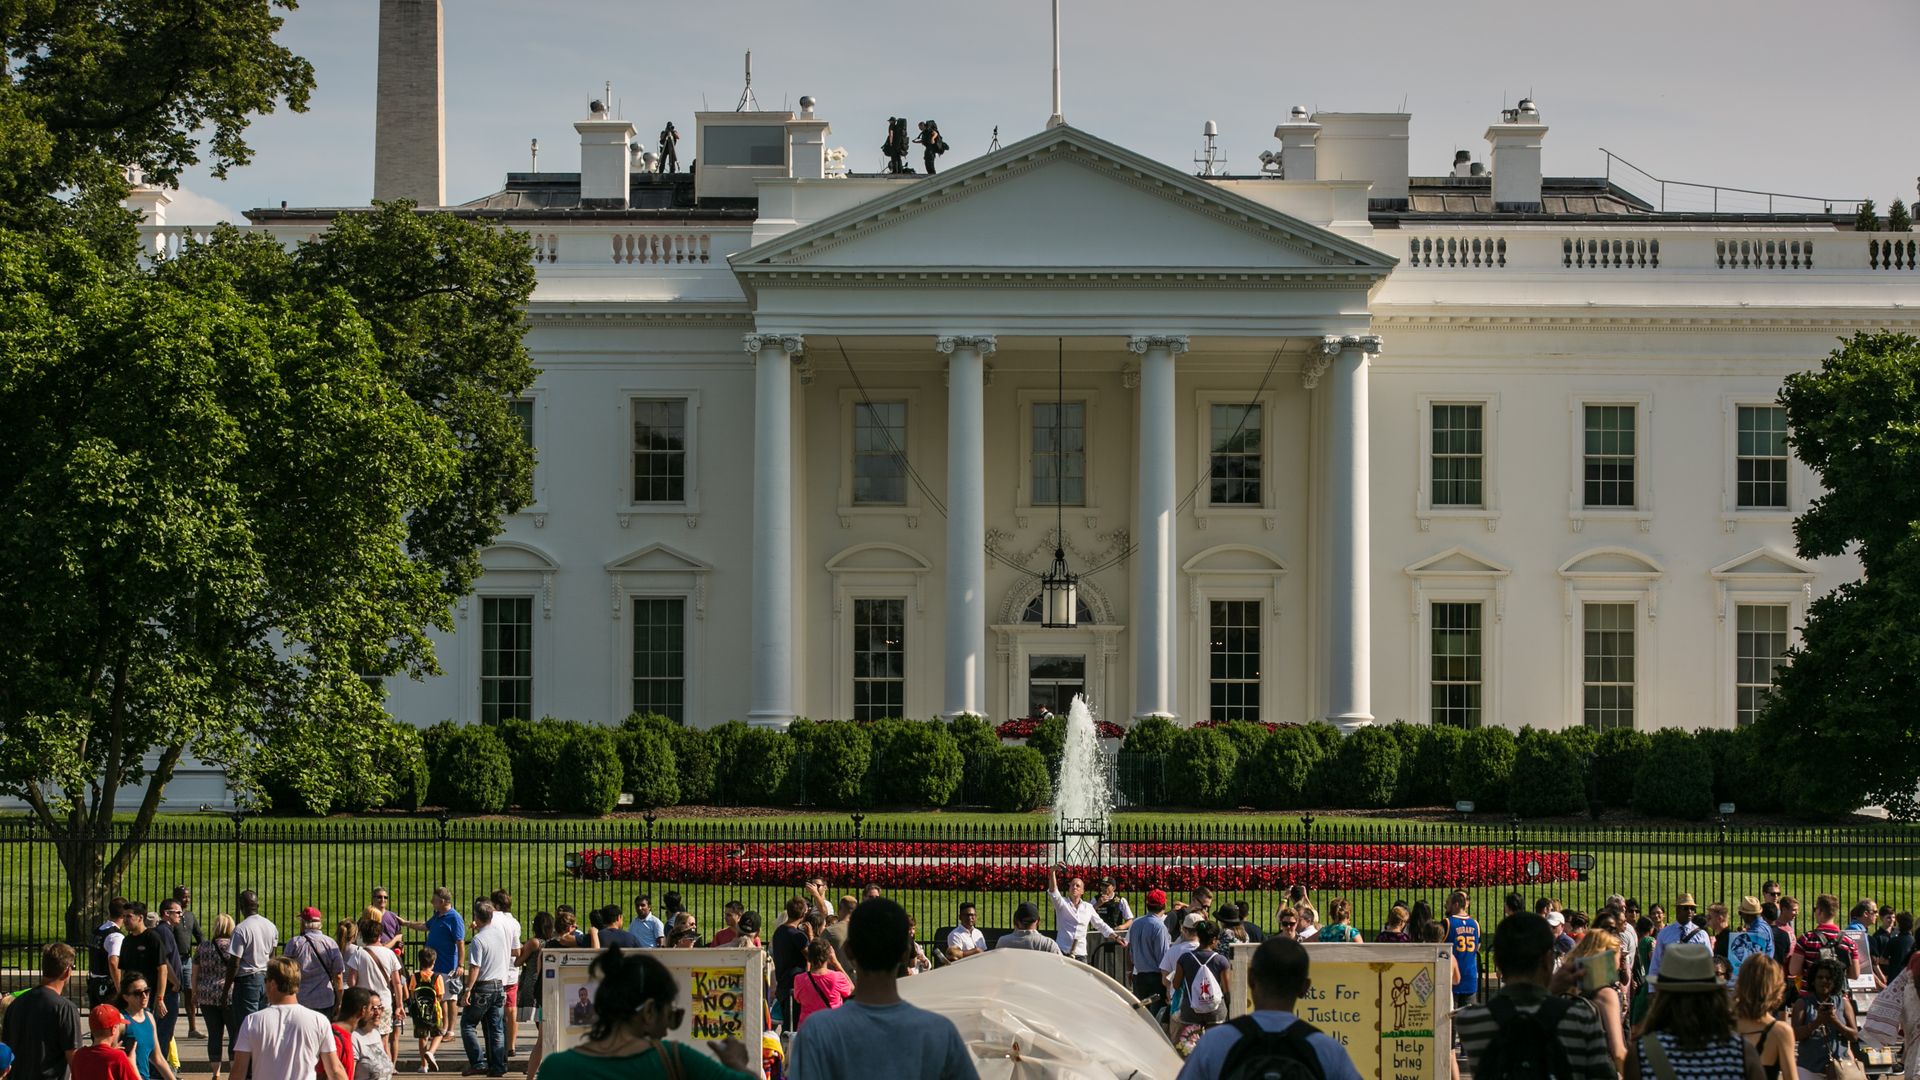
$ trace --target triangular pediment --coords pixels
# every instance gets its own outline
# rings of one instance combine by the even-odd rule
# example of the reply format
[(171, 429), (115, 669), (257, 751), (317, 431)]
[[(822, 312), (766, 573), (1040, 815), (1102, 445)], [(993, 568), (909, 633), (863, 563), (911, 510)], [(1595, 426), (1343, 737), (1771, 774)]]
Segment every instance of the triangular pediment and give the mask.
[(691, 556), (664, 544), (651, 544), (607, 565), (608, 573), (629, 573), (640, 572), (663, 573), (703, 573), (712, 570), (711, 566)]
[(1658, 577), (1664, 573), (1663, 568), (1650, 557), (1627, 548), (1604, 547), (1589, 550), (1573, 557), (1562, 564), (1558, 571), (1562, 576), (1575, 578), (1584, 577), (1642, 578)]
[(1709, 573), (1714, 579), (1737, 578), (1782, 578), (1807, 579), (1815, 576), (1815, 568), (1801, 560), (1774, 549), (1764, 547), (1756, 549), (1713, 568)]
[(1473, 554), (1462, 547), (1456, 546), (1407, 566), (1404, 572), (1413, 577), (1432, 576), (1507, 576), (1510, 572), (1509, 568)]
[(974, 270), (1099, 270), (1292, 272), (1370, 279), (1385, 275), (1397, 261), (1372, 248), (1272, 209), (1070, 127), (1062, 125), (930, 178), (897, 181), (898, 189), (745, 251), (729, 260), (737, 273), (749, 279), (806, 268), (839, 271), (934, 268), (950, 273)]

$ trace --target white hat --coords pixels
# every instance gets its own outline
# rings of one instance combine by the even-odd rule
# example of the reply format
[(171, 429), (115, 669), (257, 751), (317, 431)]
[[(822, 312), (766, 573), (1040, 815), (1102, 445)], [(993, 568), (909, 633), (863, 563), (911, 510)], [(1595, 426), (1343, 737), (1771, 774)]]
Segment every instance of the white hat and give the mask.
[(1545, 916), (1545, 920), (1549, 926), (1560, 926), (1564, 924), (1565, 920), (1564, 916), (1561, 912), (1555, 911), (1550, 911)]

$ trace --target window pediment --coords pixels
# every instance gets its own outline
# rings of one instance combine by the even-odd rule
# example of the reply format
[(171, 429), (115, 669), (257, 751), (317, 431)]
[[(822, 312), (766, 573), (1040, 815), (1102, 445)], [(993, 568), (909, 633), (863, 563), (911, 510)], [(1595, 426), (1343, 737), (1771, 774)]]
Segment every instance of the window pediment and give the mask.
[(1506, 577), (1511, 573), (1508, 567), (1476, 555), (1461, 546), (1456, 546), (1405, 567), (1404, 572), (1411, 577), (1458, 578), (1477, 578)]
[(713, 568), (699, 559), (664, 544), (655, 543), (646, 546), (624, 557), (609, 563), (606, 568), (609, 573), (709, 573)]
[(901, 545), (884, 542), (871, 542), (849, 546), (826, 561), (825, 569), (832, 574), (889, 572), (895, 573), (927, 574), (933, 570), (931, 562), (916, 552)]
[(1260, 574), (1278, 576), (1288, 572), (1287, 567), (1272, 553), (1256, 546), (1243, 544), (1222, 544), (1198, 553), (1183, 564), (1183, 570), (1190, 574)]
[(1774, 549), (1761, 547), (1712, 568), (1709, 575), (1716, 580), (1751, 581), (1770, 579), (1776, 581), (1790, 581), (1796, 584), (1813, 578), (1816, 572), (1812, 566), (1804, 561)]
[(1616, 579), (1652, 579), (1664, 576), (1664, 568), (1650, 557), (1630, 549), (1619, 547), (1602, 547), (1588, 550), (1569, 559), (1559, 567), (1557, 572), (1564, 578), (1575, 579), (1611, 578)]

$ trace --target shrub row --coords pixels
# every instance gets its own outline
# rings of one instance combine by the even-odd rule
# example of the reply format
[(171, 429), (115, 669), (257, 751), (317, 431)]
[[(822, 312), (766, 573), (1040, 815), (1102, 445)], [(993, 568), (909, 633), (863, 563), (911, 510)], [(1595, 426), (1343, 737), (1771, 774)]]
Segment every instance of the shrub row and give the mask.
[[(339, 763), (344, 784), (269, 768), (262, 784), (275, 809), (316, 812), (439, 805), (459, 812), (494, 813), (508, 808), (594, 815), (610, 812), (624, 791), (637, 809), (685, 804), (937, 808), (965, 801), (1005, 811), (1029, 811), (1048, 802), (1065, 741), (1065, 719), (1041, 721), (1023, 746), (1005, 745), (983, 720), (795, 723), (784, 734), (735, 721), (709, 729), (690, 728), (660, 716), (634, 715), (615, 728), (550, 719), (461, 726), (446, 721), (422, 731), (397, 722), (383, 729), (371, 762)], [(1366, 728), (1344, 738), (1327, 723), (1285, 728), (1237, 721), (1187, 729), (1160, 717), (1136, 722), (1123, 741), (1119, 779), (1122, 796), (1133, 805), (1276, 809), (1428, 807), (1471, 801), (1479, 812), (1513, 812), (1527, 818), (1570, 816), (1626, 807), (1647, 816), (1701, 820), (1723, 801), (1757, 813), (1781, 809), (1784, 784), (1775, 757), (1754, 730), (1636, 731), (1461, 729), (1397, 723)]]
[(1119, 784), (1127, 801), (1141, 805), (1299, 809), (1329, 806), (1359, 808), (1452, 806), (1470, 800), (1478, 811), (1511, 812), (1530, 818), (1594, 814), (1618, 807), (1654, 817), (1702, 819), (1725, 801), (1757, 813), (1781, 809), (1782, 777), (1761, 736), (1751, 729), (1659, 732), (1482, 728), (1471, 730), (1400, 723), (1365, 728), (1344, 739), (1327, 723), (1276, 729), (1239, 721), (1186, 730), (1158, 717), (1137, 722), (1123, 742)]

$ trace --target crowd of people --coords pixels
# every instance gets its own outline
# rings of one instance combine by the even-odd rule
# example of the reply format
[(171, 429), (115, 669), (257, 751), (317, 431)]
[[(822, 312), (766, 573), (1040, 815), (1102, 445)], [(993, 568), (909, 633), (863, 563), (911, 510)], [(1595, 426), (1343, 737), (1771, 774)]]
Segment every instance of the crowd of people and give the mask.
[[(1325, 897), (1325, 918), (1303, 887), (1292, 888), (1264, 929), (1251, 908), (1198, 887), (1178, 899), (1150, 888), (1137, 914), (1110, 878), (1087, 883), (1048, 870), (1042, 902), (1020, 900), (1005, 931), (982, 928), (976, 903), (963, 902), (928, 954), (910, 914), (875, 887), (831, 897), (824, 879), (806, 879), (765, 938), (759, 913), (730, 901), (710, 941), (677, 893), (635, 895), (632, 906), (539, 911), (523, 929), (505, 889), (474, 899), (463, 913), (446, 887), (433, 890), (425, 919), (406, 919), (378, 887), (357, 917), (332, 923), (309, 905), (285, 941), (252, 890), (238, 894), (236, 910), (201, 921), (184, 886), (154, 907), (116, 897), (95, 933), (84, 984), (85, 1018), (67, 996), (79, 955), (63, 942), (43, 949), (40, 983), (0, 1013), (0, 1080), (177, 1080), (179, 1038), (204, 1039), (215, 1080), (228, 1068), (235, 1080), (387, 1080), (402, 1061), (402, 1026), (414, 1035), (413, 1067), (438, 1072), (438, 1053), (457, 1026), (469, 1076), (505, 1076), (523, 1023), (537, 1020), (545, 948), (597, 948), (594, 998), (577, 1003), (571, 1023), (592, 1028), (584, 1046), (545, 1057), (536, 1032), (525, 1070), (567, 1080), (749, 1076), (745, 1047), (734, 1041), (682, 1059), (665, 1034), (678, 1027), (675, 979), (652, 949), (765, 948), (770, 1023), (789, 1036), (785, 1063), (796, 1078), (861, 1075), (972, 1077), (973, 1065), (951, 1021), (902, 1002), (898, 980), (997, 950), (1024, 950), (1124, 968), (1133, 990), (1186, 1060), (1182, 1080), (1250, 1075), (1248, 1062), (1291, 1060), (1320, 1080), (1357, 1075), (1341, 1044), (1299, 1019), (1292, 1006), (1309, 989), (1315, 945), (1365, 943), (1347, 897)], [(1680, 893), (1669, 906), (1610, 895), (1594, 913), (1509, 893), (1498, 925), (1484, 937), (1466, 891), (1449, 893), (1438, 912), (1425, 900), (1396, 901), (1371, 941), (1441, 944), (1450, 960), (1457, 1063), (1478, 1080), (1512, 1077), (1853, 1077), (1861, 1031), (1872, 1020), (1852, 991), (1884, 990), (1885, 1032), (1905, 1032), (1909, 1077), (1920, 1071), (1920, 962), (1910, 913), (1820, 894), (1807, 910), (1772, 881), (1731, 907)], [(1244, 987), (1236, 986), (1231, 945), (1255, 944)], [(1497, 991), (1482, 985), (1483, 958), (1498, 971)], [(425, 936), (407, 957), (407, 932)]]

